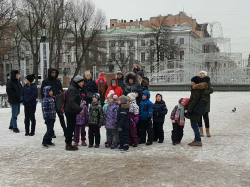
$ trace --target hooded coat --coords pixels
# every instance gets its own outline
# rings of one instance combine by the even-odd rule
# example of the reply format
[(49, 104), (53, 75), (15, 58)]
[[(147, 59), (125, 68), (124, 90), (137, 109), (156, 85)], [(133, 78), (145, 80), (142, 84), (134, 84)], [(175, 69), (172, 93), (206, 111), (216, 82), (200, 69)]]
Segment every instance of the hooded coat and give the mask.
[(164, 102), (161, 94), (156, 94), (161, 96), (162, 100), (158, 102), (159, 101), (155, 101), (155, 102), (153, 106), (153, 121), (156, 122), (164, 123), (165, 119), (165, 116), (168, 112), (167, 105), (166, 107), (165, 100)]
[(20, 99), (22, 90), (22, 86), (19, 81), (20, 80), (16, 79), (16, 74), (18, 74), (18, 71), (16, 70), (12, 70), (11, 73), (11, 78), (7, 83), (6, 90), (8, 97), (8, 102), (11, 104), (16, 104), (20, 103)]
[(78, 125), (82, 126), (80, 125), (87, 126), (88, 122), (88, 110), (86, 105), (85, 104), (79, 107), (84, 111), (82, 114), (77, 114), (76, 119), (76, 125)]
[(111, 103), (108, 105), (105, 117), (105, 125), (106, 129), (117, 129), (116, 123), (117, 119), (117, 112), (119, 108), (119, 105), (118, 104), (114, 102), (115, 103)]
[(150, 92), (147, 90), (145, 90), (141, 93), (147, 95), (147, 98), (146, 99), (142, 99), (141, 104), (140, 102), (139, 113), (140, 120), (147, 120), (148, 118), (152, 118), (153, 116), (153, 103), (149, 100), (150, 98)]
[(43, 90), (44, 96), (44, 97), (42, 101), (42, 106), (43, 116), (44, 120), (51, 119), (55, 119), (56, 117), (56, 111), (55, 104), (53, 99), (49, 94), (49, 92), (51, 88), (50, 86), (46, 86), (46, 88), (45, 86)]
[(89, 124), (98, 125), (100, 128), (103, 124), (104, 118), (103, 110), (102, 107), (99, 102), (92, 102), (91, 106), (90, 104), (89, 114), (89, 118), (88, 122)]
[(77, 86), (79, 85), (73, 81), (66, 92), (66, 98), (65, 107), (64, 109), (66, 112), (79, 114), (81, 112), (82, 108), (80, 107), (81, 99), (82, 99), (81, 94), (81, 87)]
[(127, 128), (128, 130), (129, 126), (129, 112), (130, 104), (128, 103), (126, 104), (121, 104), (117, 112), (117, 124), (118, 128)]
[(34, 83), (29, 86), (30, 85), (25, 84), (22, 90), (21, 99), (22, 102), (23, 100), (23, 105), (26, 106), (35, 106), (37, 103), (36, 99), (38, 98), (38, 92), (37, 85)]
[[(53, 91), (53, 96), (55, 96), (62, 93), (63, 91), (62, 85), (60, 80), (58, 78), (59, 73), (58, 70), (57, 70), (53, 68), (49, 68), (48, 71), (48, 78), (44, 80), (43, 81), (41, 87), (41, 91), (46, 86), (51, 86)], [(52, 71), (56, 71), (56, 76), (54, 77), (51, 76)], [(42, 98), (44, 98), (44, 95), (42, 91), (41, 93)]]
[(208, 88), (208, 84), (205, 82), (201, 82), (203, 83), (196, 84), (192, 86), (190, 99), (188, 107), (188, 111), (187, 118), (193, 121), (199, 122), (200, 120), (200, 116), (195, 113), (193, 113), (193, 110), (194, 108), (197, 104), (199, 100), (203, 97), (204, 97), (205, 90)]
[[(118, 82), (117, 79), (112, 79), (110, 83), (111, 86), (107, 89), (105, 96), (106, 100), (107, 98), (107, 96), (110, 91), (113, 90), (114, 92), (118, 97), (119, 98), (123, 93), (123, 92), (122, 88), (118, 86)], [(112, 85), (112, 80), (116, 80), (116, 84), (115, 89)]]
[[(124, 85), (125, 83), (124, 91), (124, 95), (128, 95), (127, 94), (132, 92), (136, 92), (137, 89), (142, 89), (142, 88), (139, 81), (138, 77), (135, 75), (137, 74), (135, 74), (131, 72), (132, 73), (128, 73), (125, 78)], [(132, 84), (129, 83), (129, 79), (133, 79), (134, 81), (134, 83)]]

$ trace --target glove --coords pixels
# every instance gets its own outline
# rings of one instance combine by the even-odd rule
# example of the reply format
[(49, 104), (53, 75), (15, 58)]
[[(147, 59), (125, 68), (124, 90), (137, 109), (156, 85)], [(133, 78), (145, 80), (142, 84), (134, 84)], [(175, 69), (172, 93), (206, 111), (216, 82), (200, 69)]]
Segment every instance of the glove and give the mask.
[(173, 120), (172, 119), (172, 123), (175, 123), (177, 121)]
[(134, 129), (136, 127), (137, 123), (134, 122), (133, 125)]
[(118, 128), (118, 131), (121, 132), (122, 130), (122, 128)]

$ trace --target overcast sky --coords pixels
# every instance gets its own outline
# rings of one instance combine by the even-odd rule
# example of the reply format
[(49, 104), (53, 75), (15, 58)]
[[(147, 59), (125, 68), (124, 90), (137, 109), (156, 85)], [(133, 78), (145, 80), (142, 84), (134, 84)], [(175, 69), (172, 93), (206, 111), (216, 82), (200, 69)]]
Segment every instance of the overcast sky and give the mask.
[(151, 17), (159, 15), (164, 15), (171, 14), (175, 15), (184, 10), (187, 15), (192, 17), (197, 20), (198, 23), (211, 22), (220, 22), (223, 28), (224, 37), (231, 37), (231, 51), (243, 53), (243, 57), (244, 59), (248, 58), (248, 54), (250, 53), (250, 0), (181, 0), (92, 0), (98, 8), (102, 9), (105, 13), (107, 17), (107, 23), (109, 26), (109, 20), (112, 19), (135, 20), (143, 17), (143, 20), (147, 20)]

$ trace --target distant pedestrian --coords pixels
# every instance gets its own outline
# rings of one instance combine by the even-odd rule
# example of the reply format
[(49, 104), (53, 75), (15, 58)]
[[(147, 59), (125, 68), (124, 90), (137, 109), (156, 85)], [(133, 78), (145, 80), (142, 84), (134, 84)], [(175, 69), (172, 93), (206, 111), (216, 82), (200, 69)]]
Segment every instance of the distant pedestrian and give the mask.
[(86, 71), (85, 74), (84, 85), (82, 90), (85, 95), (86, 106), (89, 107), (89, 106), (92, 102), (92, 98), (95, 93), (98, 93), (98, 89), (95, 81), (94, 79), (93, 81), (90, 71)]
[(119, 70), (117, 71), (117, 75), (118, 87), (121, 87), (124, 92), (125, 83), (124, 85), (124, 77), (123, 73)]
[(133, 66), (132, 70), (134, 74), (138, 74), (136, 73), (142, 70), (142, 69), (138, 64), (134, 62), (133, 65)]

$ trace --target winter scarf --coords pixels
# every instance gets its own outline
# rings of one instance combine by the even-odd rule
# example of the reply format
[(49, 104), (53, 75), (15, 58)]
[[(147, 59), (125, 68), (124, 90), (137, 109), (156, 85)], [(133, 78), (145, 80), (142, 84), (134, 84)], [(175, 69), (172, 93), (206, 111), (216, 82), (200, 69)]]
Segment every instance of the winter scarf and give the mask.
[(175, 117), (175, 121), (179, 121), (180, 119), (180, 126), (184, 126), (185, 122), (184, 115), (185, 110), (184, 112), (184, 107), (180, 104), (178, 104), (178, 107), (176, 111)]

